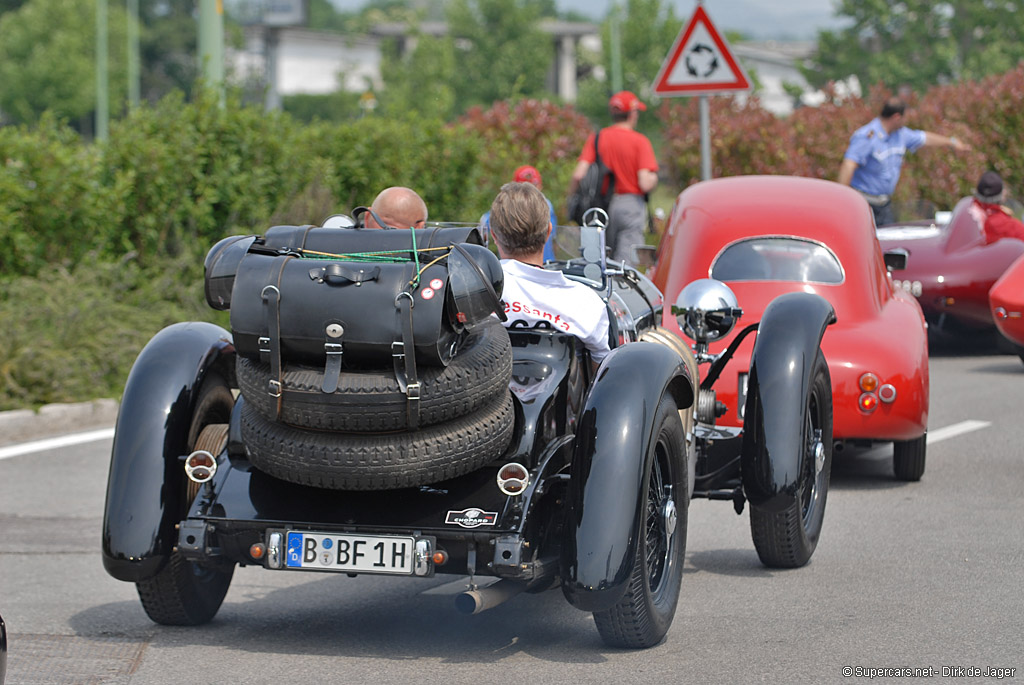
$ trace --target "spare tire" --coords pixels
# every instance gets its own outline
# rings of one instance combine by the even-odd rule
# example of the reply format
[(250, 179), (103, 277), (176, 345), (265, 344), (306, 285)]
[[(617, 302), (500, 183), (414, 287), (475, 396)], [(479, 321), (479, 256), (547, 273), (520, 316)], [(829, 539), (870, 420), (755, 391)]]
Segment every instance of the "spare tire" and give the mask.
[(384, 490), (418, 486), (450, 479), (472, 471), (501, 456), (510, 442), (514, 426), (514, 412), (510, 393), (507, 388), (503, 393), (477, 412), (449, 422), (414, 431), (379, 434), (347, 434), (306, 430), (268, 421), (246, 401), (240, 412), (242, 438), (247, 448), (251, 465), (269, 475), (298, 484), (338, 490)]
[[(238, 355), (236, 364), (239, 386), (243, 396), (264, 418), (299, 427), (354, 433), (404, 430), (409, 428), (406, 394), (401, 391), (392, 368), (342, 372), (335, 393), (322, 393), (323, 369), (295, 364), (283, 364), (281, 417), (277, 419), (277, 399), (268, 394), (268, 384), (271, 378), (270, 366)], [(511, 348), (507, 332), (497, 320), (490, 320), (469, 332), (463, 346), (446, 367), (419, 367), (418, 372), (420, 384), (419, 426), (425, 427), (470, 414), (500, 395), (508, 387), (512, 366)]]

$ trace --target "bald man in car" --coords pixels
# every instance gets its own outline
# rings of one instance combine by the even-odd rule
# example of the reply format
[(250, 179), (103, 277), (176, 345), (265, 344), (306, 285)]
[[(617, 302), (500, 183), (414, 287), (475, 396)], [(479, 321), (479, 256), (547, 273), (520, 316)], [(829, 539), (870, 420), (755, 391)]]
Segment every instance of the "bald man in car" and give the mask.
[(422, 228), (425, 224), (428, 214), (425, 202), (415, 191), (406, 187), (395, 186), (382, 190), (374, 200), (365, 219), (367, 228)]

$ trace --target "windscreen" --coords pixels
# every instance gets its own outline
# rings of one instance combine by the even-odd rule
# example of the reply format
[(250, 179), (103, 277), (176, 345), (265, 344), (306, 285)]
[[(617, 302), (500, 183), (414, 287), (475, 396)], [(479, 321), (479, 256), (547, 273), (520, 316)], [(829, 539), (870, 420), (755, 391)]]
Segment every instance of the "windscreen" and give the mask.
[(739, 241), (728, 246), (717, 256), (712, 265), (711, 278), (723, 281), (779, 281), (833, 284), (843, 283), (844, 277), (843, 269), (838, 259), (827, 247), (812, 241), (788, 237), (765, 237)]

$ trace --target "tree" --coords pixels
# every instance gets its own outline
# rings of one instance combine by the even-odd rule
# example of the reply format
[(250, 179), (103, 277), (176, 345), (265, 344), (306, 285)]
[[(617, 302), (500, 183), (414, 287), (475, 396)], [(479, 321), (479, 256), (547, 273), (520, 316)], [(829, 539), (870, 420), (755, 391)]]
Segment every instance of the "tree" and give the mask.
[[(611, 76), (615, 67), (612, 61), (613, 49), (612, 22), (617, 19), (621, 61), (622, 88), (636, 93), (649, 107), (659, 101), (651, 94), (651, 87), (659, 69), (681, 29), (683, 22), (675, 17), (671, 2), (660, 0), (628, 0), (624, 10), (614, 6), (602, 26), (603, 64), (607, 76), (606, 80), (591, 79), (581, 82), (578, 108), (594, 121), (601, 122), (608, 120), (608, 98), (612, 95)], [(641, 117), (640, 128), (646, 133), (651, 133), (657, 124), (653, 117)]]
[(1006, 72), (1024, 58), (1024, 14), (1015, 0), (955, 0), (948, 2), (933, 2), (929, 0), (905, 0), (895, 3), (884, 0), (842, 0), (835, 14), (852, 20), (845, 29), (819, 32), (817, 50), (802, 71), (812, 86), (819, 87), (830, 81), (841, 81), (855, 74), (862, 84), (883, 83), (894, 91), (905, 86), (921, 93), (930, 86)]
[(190, 95), (200, 72), (197, 55), (198, 43), (198, 30), (196, 18), (197, 0), (140, 0), (140, 20), (146, 29), (140, 37), (141, 67), (141, 91), (144, 98), (154, 103), (174, 89)]
[(550, 3), (540, 0), (451, 0), (447, 12), (449, 29), (458, 51), (458, 77), (453, 83), (457, 110), (461, 112), (474, 105), (488, 106), (499, 100), (541, 96), (547, 94), (546, 79), (554, 54), (552, 38), (538, 27), (541, 13)]
[(455, 92), (454, 83), (457, 79), (454, 41), (449, 36), (435, 37), (414, 33), (415, 47), (409, 55), (402, 56), (393, 42), (389, 47), (382, 61), (382, 78), (386, 86), (380, 97), (381, 108), (384, 114), (395, 115), (410, 113), (417, 117), (450, 120), (455, 114)]
[[(90, 0), (30, 0), (17, 10), (0, 15), (0, 109), (14, 121), (28, 123), (36, 121), (43, 111), (49, 110), (63, 118), (78, 121), (94, 111), (96, 102), (95, 82), (95, 3)], [(109, 83), (111, 111), (117, 111), (118, 103), (125, 102), (127, 89), (126, 60), (126, 34), (127, 18), (122, 7), (111, 5), (108, 9)]]
[(381, 94), (382, 110), (389, 113), (414, 110), (449, 120), (473, 106), (488, 106), (497, 101), (546, 95), (546, 76), (554, 56), (553, 39), (539, 28), (540, 13), (550, 8), (550, 0), (451, 0), (447, 7), (447, 35), (431, 36), (420, 33), (414, 24), (425, 17), (420, 13), (412, 22), (411, 40), (404, 41), (415, 46), (403, 54), (394, 43), (385, 55), (381, 71), (386, 90)]

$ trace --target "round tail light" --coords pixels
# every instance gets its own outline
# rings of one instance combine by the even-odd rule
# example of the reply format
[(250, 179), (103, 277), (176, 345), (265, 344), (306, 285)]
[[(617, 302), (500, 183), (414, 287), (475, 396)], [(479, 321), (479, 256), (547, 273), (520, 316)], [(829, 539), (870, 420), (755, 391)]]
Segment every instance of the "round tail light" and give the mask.
[(879, 385), (879, 379), (875, 374), (868, 372), (863, 374), (862, 374), (859, 380), (859, 386), (862, 391), (866, 393), (872, 393), (876, 391)]
[(875, 394), (865, 392), (860, 397), (858, 403), (860, 410), (866, 413), (871, 413), (877, 408), (878, 398)]
[(508, 463), (500, 468), (497, 477), (497, 483), (500, 491), (505, 494), (510, 496), (514, 496), (522, 494), (529, 482), (529, 473), (523, 465), (516, 463)]

